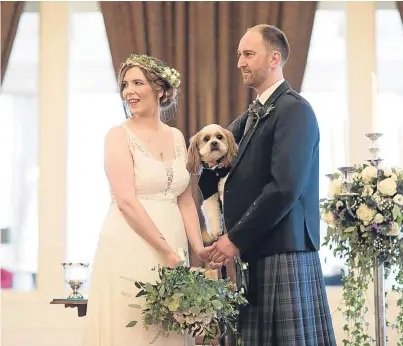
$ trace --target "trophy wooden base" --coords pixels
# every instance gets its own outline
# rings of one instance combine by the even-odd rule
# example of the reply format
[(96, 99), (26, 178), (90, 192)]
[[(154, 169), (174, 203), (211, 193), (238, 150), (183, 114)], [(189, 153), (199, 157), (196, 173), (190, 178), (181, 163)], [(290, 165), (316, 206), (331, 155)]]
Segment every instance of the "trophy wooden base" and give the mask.
[(87, 311), (87, 304), (88, 300), (86, 299), (76, 299), (60, 298), (56, 298), (51, 301), (50, 304), (64, 305), (66, 309), (67, 308), (77, 308), (77, 311), (78, 317), (82, 317), (86, 315)]

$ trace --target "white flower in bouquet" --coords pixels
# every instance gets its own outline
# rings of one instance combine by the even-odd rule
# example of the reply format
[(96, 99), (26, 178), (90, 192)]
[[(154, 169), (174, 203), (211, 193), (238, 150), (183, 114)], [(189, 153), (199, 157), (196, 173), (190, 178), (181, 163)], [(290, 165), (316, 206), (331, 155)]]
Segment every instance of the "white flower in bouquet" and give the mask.
[(397, 182), (398, 178), (396, 174), (394, 173), (392, 173), (390, 177), (393, 181)]
[(341, 183), (338, 179), (333, 179), (330, 185), (328, 194), (331, 199), (342, 192), (342, 188)]
[(378, 213), (377, 213), (374, 218), (374, 222), (377, 224), (380, 224), (384, 222), (384, 216), (382, 214)]
[(378, 171), (376, 167), (370, 165), (368, 166), (367, 166), (362, 170), (361, 175), (363, 180), (368, 183), (372, 181), (372, 179), (377, 178)]
[(376, 211), (372, 209), (368, 208), (369, 207), (365, 204), (361, 204), (357, 210), (356, 214), (357, 214), (358, 219), (359, 219), (364, 222), (364, 224), (371, 222), (376, 214)]
[(393, 222), (391, 226), (390, 230), (387, 234), (388, 236), (392, 236), (395, 237), (400, 235), (400, 228), (398, 224), (399, 223)]
[(395, 197), (394, 195), (393, 202), (396, 204), (400, 206), (403, 206), (403, 195), (399, 194), (398, 193)]
[(382, 199), (378, 192), (375, 192), (371, 197), (371, 198), (378, 206), (382, 201)]
[(378, 191), (382, 194), (386, 196), (392, 196), (396, 194), (397, 192), (397, 185), (395, 181), (391, 178), (386, 178), (378, 183)]
[(336, 204), (336, 209), (340, 209), (344, 207), (344, 203), (341, 201), (337, 201)]
[(371, 196), (374, 192), (374, 191), (370, 185), (365, 185), (362, 192), (362, 196)]

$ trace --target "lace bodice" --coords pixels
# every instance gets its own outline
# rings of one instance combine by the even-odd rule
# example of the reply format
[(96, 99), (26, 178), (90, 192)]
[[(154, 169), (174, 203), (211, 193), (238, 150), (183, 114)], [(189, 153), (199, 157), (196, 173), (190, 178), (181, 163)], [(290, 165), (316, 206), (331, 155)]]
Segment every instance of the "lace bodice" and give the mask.
[[(158, 200), (176, 203), (178, 196), (185, 190), (189, 183), (190, 179), (190, 175), (186, 168), (187, 158), (187, 153), (183, 136), (179, 130), (172, 127), (174, 139), (174, 146), (175, 158), (169, 163), (160, 161), (153, 157), (139, 138), (126, 126), (122, 125), (126, 132), (128, 140), (128, 144), (133, 158), (136, 189), (136, 198), (144, 200)], [(114, 202), (114, 197), (112, 193), (112, 202)]]

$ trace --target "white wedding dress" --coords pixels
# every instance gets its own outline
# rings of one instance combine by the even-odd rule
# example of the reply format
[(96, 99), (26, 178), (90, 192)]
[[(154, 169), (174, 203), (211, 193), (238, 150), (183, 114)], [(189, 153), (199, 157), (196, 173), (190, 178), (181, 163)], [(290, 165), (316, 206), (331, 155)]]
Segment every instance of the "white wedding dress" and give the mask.
[[(157, 333), (157, 329), (153, 327), (147, 330), (143, 327), (141, 311), (127, 305), (132, 304), (140, 304), (144, 302), (143, 298), (135, 298), (138, 290), (133, 284), (133, 280), (144, 282), (154, 282), (159, 279), (157, 272), (151, 270), (158, 265), (164, 265), (162, 256), (146, 241), (135, 232), (127, 223), (116, 205), (112, 195), (112, 201), (104, 222), (100, 235), (99, 241), (93, 264), (83, 342), (81, 346), (148, 346)], [(182, 134), (179, 130), (172, 128), (175, 146), (175, 159), (170, 163), (161, 162), (154, 158), (137, 136), (122, 124), (125, 128), (131, 152), (133, 156), (137, 197), (169, 244), (174, 250), (183, 249), (187, 250), (187, 239), (181, 214), (177, 202), (177, 198), (189, 184), (190, 176), (186, 169), (187, 153)], [(160, 336), (154, 344), (156, 346), (194, 346), (194, 338), (187, 336), (179, 336), (174, 333), (167, 338)], [(126, 328), (127, 324), (133, 320), (139, 321), (135, 327)]]

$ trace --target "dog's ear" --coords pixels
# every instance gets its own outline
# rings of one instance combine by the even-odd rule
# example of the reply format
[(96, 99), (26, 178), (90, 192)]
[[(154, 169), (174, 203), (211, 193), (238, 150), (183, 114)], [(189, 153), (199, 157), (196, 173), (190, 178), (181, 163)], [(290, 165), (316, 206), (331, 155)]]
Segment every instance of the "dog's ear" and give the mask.
[(228, 146), (228, 150), (226, 155), (225, 157), (225, 161), (231, 164), (233, 160), (237, 155), (238, 151), (238, 146), (233, 135), (229, 130), (225, 129), (223, 129), (225, 135), (227, 139)]
[(190, 138), (190, 145), (188, 151), (187, 169), (190, 173), (195, 174), (199, 174), (200, 171), (202, 167), (201, 159), (199, 151), (197, 144), (197, 140), (198, 134), (197, 134)]

